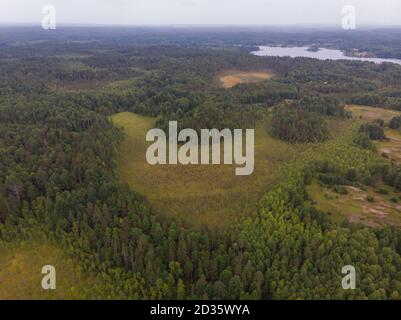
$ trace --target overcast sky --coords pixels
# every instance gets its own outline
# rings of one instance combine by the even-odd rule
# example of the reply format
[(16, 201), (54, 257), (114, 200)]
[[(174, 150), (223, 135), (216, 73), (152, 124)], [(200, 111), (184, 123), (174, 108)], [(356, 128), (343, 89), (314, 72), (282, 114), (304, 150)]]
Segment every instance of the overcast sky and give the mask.
[(382, 24), (393, 25), (401, 25), (401, 0), (0, 0), (0, 23), (40, 23), (42, 17), (41, 10), (44, 5), (51, 4), (56, 8), (57, 23), (104, 24), (151, 25), (176, 24), (210, 24), (267, 25), (308, 24), (341, 24), (342, 14), (342, 6), (347, 5), (353, 5), (356, 9), (357, 24), (362, 25)]

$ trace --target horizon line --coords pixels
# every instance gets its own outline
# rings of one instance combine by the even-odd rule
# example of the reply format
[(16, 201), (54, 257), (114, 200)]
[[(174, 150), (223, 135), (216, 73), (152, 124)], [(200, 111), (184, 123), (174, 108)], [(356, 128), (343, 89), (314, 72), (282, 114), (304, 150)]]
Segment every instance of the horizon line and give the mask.
[[(180, 28), (208, 28), (212, 27), (217, 28), (226, 28), (230, 27), (241, 28), (295, 28), (293, 27), (302, 28), (321, 28), (319, 27), (327, 28), (342, 29), (341, 26), (335, 23), (312, 23), (274, 24), (212, 24), (214, 23), (206, 24), (197, 24), (175, 23), (167, 24), (169, 23), (155, 24), (133, 24), (101, 23), (86, 23), (65, 22), (56, 24), (59, 26), (64, 27), (110, 27), (133, 28), (137, 27), (148, 28), (164, 28), (168, 27), (173, 28), (173, 27)], [(0, 27), (6, 26), (9, 27), (39, 27), (42, 25), (37, 22), (0, 22)], [(369, 28), (401, 28), (401, 24), (381, 24), (367, 23), (365, 24), (361, 24), (354, 30)]]

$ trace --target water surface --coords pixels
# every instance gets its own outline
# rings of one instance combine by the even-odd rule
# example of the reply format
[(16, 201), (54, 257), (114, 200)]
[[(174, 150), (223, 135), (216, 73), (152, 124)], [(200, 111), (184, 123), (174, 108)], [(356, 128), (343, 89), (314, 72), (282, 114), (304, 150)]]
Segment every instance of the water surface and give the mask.
[(364, 57), (350, 57), (345, 55), (342, 51), (335, 49), (330, 49), (322, 48), (315, 52), (311, 51), (307, 51), (309, 47), (285, 47), (263, 46), (259, 46), (259, 50), (250, 53), (259, 56), (267, 56), (290, 57), (294, 58), (299, 57), (315, 58), (321, 60), (347, 60), (360, 61), (373, 62), (378, 64), (386, 62), (393, 63), (401, 65), (401, 59), (370, 58)]

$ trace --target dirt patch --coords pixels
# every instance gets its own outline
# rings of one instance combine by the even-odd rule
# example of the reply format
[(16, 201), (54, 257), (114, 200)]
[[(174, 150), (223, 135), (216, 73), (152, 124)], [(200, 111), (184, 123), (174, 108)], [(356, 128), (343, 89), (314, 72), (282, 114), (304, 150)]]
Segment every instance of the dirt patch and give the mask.
[(380, 149), (381, 154), (386, 156), (386, 158), (388, 158), (396, 162), (401, 163), (401, 134), (399, 131), (386, 128), (385, 130), (385, 134), (388, 138), (388, 140), (377, 143), (378, 149), (379, 151)]
[[(349, 194), (341, 195), (336, 193), (331, 189), (314, 182), (312, 186), (308, 186), (308, 192), (310, 196), (316, 204), (316, 207), (323, 211), (330, 213), (333, 219), (340, 221), (345, 218), (352, 223), (356, 223), (371, 227), (377, 227), (385, 225), (392, 225), (401, 227), (401, 209), (399, 193), (387, 186), (382, 185), (376, 188), (370, 187), (359, 188), (351, 186), (345, 186)], [(385, 189), (388, 194), (381, 194), (376, 191), (380, 189)]]
[(383, 108), (366, 106), (360, 105), (348, 105), (344, 108), (348, 111), (351, 112), (354, 118), (363, 119), (363, 120), (372, 121), (379, 119), (381, 119), (385, 121), (385, 122), (389, 122), (393, 117), (401, 115), (401, 113), (398, 111)]
[(268, 80), (272, 78), (273, 74), (270, 72), (254, 71), (256, 72), (241, 72), (236, 71), (232, 72), (228, 72), (218, 76), (218, 81), (220, 86), (227, 89), (243, 83), (255, 83)]
[(363, 191), (359, 188), (353, 186), (349, 186), (348, 188), (353, 191), (356, 192), (361, 192)]

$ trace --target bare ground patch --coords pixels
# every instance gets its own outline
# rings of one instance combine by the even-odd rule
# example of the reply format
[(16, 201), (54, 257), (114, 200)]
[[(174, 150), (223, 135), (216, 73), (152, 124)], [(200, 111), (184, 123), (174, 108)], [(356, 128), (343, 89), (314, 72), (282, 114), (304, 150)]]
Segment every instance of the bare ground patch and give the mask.
[(348, 105), (344, 108), (348, 111), (351, 112), (354, 118), (370, 121), (375, 121), (373, 120), (381, 119), (385, 121), (385, 122), (389, 122), (393, 117), (401, 115), (401, 112), (389, 109), (368, 106), (358, 105)]
[(254, 71), (246, 72), (234, 71), (226, 72), (217, 76), (219, 85), (220, 86), (227, 89), (243, 83), (255, 83), (268, 80), (273, 77), (273, 73), (265, 71)]
[[(315, 182), (310, 186), (308, 186), (308, 193), (318, 209), (330, 213), (334, 219), (340, 221), (344, 218), (353, 223), (358, 223), (370, 227), (377, 227), (385, 225), (392, 225), (401, 227), (401, 199), (398, 192), (387, 187), (374, 188), (372, 187), (367, 187), (363, 189), (350, 186), (345, 187), (349, 194), (341, 195), (326, 187)], [(380, 189), (385, 189), (388, 194), (381, 194), (376, 191)]]
[(387, 136), (388, 140), (386, 141), (382, 141), (378, 143), (377, 144), (378, 149), (382, 155), (396, 162), (401, 163), (401, 134), (399, 131), (386, 128), (385, 131), (385, 135)]

